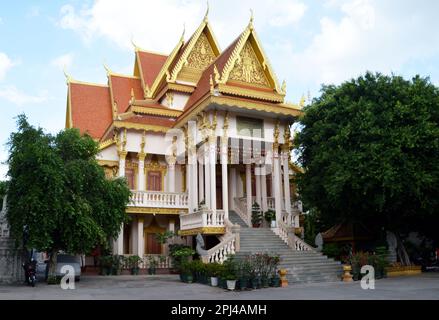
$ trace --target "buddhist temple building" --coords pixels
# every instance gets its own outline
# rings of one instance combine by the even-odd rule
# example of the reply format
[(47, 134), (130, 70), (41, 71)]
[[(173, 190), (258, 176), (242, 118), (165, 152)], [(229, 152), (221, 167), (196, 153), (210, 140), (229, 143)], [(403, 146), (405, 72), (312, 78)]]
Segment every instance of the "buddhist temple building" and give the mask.
[[(177, 235), (172, 241), (197, 246), (196, 238), (202, 236), (206, 246), (200, 251), (204, 261), (224, 261), (228, 254), (239, 252), (246, 239), (239, 236), (245, 228), (249, 232), (264, 229), (294, 250), (312, 250), (298, 237), (302, 210), (290, 180), (297, 170), (290, 162), (291, 139), (290, 128), (302, 113), (303, 101), (297, 105), (285, 102), (286, 88), (285, 82), (280, 84), (256, 33), (252, 17), (246, 27), (226, 49), (220, 49), (207, 15), (187, 41), (183, 34), (169, 55), (147, 51), (134, 45), (135, 53), (133, 75), (116, 74), (106, 66), (108, 83), (104, 85), (77, 81), (68, 76), (66, 128), (79, 128), (81, 133), (87, 133), (99, 143), (100, 152), (98, 158), (108, 178), (125, 177), (133, 195), (126, 211), (131, 218), (129, 223), (121, 227), (119, 237), (113, 241), (113, 253), (123, 255), (167, 255), (167, 245), (158, 243), (155, 234), (169, 230)], [(272, 225), (263, 220), (259, 228), (253, 228), (252, 208), (256, 202), (263, 211), (274, 210), (276, 218)]]

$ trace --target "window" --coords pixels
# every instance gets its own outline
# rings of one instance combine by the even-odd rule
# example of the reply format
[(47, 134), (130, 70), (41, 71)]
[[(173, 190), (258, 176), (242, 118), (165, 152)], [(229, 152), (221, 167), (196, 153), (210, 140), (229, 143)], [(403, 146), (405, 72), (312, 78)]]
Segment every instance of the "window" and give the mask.
[(237, 127), (237, 131), (238, 135), (245, 136), (260, 138), (264, 137), (263, 123), (263, 119), (258, 119), (238, 116), (236, 117)]

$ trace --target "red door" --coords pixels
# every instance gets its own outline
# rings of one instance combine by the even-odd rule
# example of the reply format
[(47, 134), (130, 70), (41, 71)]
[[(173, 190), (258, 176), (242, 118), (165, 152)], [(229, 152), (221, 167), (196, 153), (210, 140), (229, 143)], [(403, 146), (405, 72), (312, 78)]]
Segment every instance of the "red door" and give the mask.
[(148, 174), (148, 190), (151, 191), (162, 191), (162, 181), (161, 172), (159, 171), (149, 171)]
[(147, 233), (146, 236), (147, 248), (146, 253), (149, 254), (161, 254), (161, 247), (160, 243), (157, 242), (155, 233)]

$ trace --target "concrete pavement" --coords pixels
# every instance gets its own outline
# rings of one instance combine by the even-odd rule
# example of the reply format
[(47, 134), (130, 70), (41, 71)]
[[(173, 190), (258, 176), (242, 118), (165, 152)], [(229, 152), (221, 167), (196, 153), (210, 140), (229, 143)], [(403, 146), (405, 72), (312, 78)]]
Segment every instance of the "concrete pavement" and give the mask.
[(0, 300), (16, 299), (21, 300), (46, 299), (64, 300), (69, 299), (92, 300), (124, 299), (137, 300), (159, 300), (166, 299), (185, 300), (189, 299), (200, 300), (264, 300), (268, 299), (277, 300), (306, 300), (311, 299), (326, 300), (330, 299), (339, 300), (355, 300), (359, 299), (388, 300), (410, 299), (439, 300), (439, 273), (425, 273), (418, 276), (400, 277), (377, 280), (375, 284), (375, 290), (363, 290), (359, 282), (345, 283), (341, 282), (327, 283), (319, 283), (303, 285), (292, 285), (286, 288), (270, 288), (239, 292), (232, 292), (222, 289), (199, 284), (188, 284), (180, 282), (177, 275), (135, 276), (83, 276), (80, 282), (76, 282), (76, 290), (62, 290), (59, 285), (48, 285), (44, 283), (39, 283), (33, 288), (23, 285), (14, 285), (0, 286)]

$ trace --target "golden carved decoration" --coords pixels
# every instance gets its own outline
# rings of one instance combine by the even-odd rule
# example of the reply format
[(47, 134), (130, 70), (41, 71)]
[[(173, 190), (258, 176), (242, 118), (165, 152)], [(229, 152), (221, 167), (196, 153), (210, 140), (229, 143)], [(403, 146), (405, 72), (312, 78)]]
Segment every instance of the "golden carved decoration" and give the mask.
[(134, 90), (135, 89), (131, 88), (131, 96), (130, 103), (131, 105), (134, 104), (135, 100)]
[(243, 88), (231, 85), (219, 84), (218, 87), (219, 92), (234, 95), (245, 97), (254, 98), (271, 102), (280, 103), (284, 103), (284, 95), (279, 94), (275, 92), (267, 92)]
[(174, 93), (172, 92), (167, 92), (166, 95), (166, 99), (168, 106), (168, 107), (172, 107), (173, 106), (174, 98)]
[(126, 213), (137, 214), (165, 214), (180, 215), (181, 211), (187, 212), (187, 209), (175, 208), (161, 208), (141, 207), (129, 207), (126, 209)]
[(190, 54), (187, 60), (187, 66), (196, 69), (203, 70), (213, 62), (215, 58), (215, 55), (207, 38), (205, 34), (201, 33)]
[(236, 80), (248, 83), (253, 83), (269, 87), (269, 84), (266, 78), (263, 68), (256, 55), (249, 41), (247, 41), (242, 50), (239, 57), (235, 63), (235, 67), (233, 68), (230, 74), (229, 79)]
[(114, 138), (110, 139), (108, 139), (99, 143), (99, 150), (102, 150), (114, 144), (115, 142)]
[(158, 115), (163, 116), (172, 117), (176, 118), (182, 114), (182, 111), (178, 110), (171, 110), (161, 109), (154, 107), (133, 106), (132, 105), (131, 110), (135, 113), (145, 114), (154, 115)]
[(226, 230), (225, 231), (225, 227), (199, 227), (201, 228), (197, 228), (186, 230), (179, 230), (178, 233), (181, 236), (195, 235), (199, 233), (204, 234), (224, 234)]
[(273, 150), (276, 152), (279, 146), (279, 120), (277, 120), (275, 125), (274, 132), (274, 137)]
[(164, 133), (168, 132), (170, 128), (168, 127), (161, 126), (157, 125), (148, 125), (139, 123), (135, 123), (120, 121), (115, 121), (114, 123), (114, 127), (119, 128), (125, 128), (129, 129), (142, 130), (156, 132), (160, 132)]

